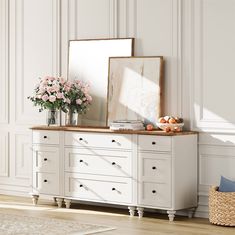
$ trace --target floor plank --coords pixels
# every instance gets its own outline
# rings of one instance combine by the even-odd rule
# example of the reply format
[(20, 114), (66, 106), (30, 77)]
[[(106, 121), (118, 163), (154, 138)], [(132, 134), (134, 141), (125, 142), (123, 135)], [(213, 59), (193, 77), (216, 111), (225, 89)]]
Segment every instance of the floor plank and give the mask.
[(189, 219), (189, 218), (181, 216), (176, 216), (176, 219), (173, 223), (168, 221), (167, 215), (147, 212), (141, 220), (137, 216), (133, 217), (129, 217), (127, 209), (112, 208), (97, 206), (74, 204), (73, 202), (71, 209), (62, 208), (58, 209), (52, 201), (40, 200), (38, 206), (33, 206), (30, 198), (8, 196), (0, 195), (0, 212), (16, 214), (23, 214), (28, 216), (52, 218), (56, 218), (77, 221), (84, 223), (90, 223), (110, 226), (117, 228), (111, 231), (100, 233), (98, 234), (111, 235), (185, 235), (235, 235), (235, 228), (218, 226), (213, 225), (209, 223), (208, 219), (196, 218)]

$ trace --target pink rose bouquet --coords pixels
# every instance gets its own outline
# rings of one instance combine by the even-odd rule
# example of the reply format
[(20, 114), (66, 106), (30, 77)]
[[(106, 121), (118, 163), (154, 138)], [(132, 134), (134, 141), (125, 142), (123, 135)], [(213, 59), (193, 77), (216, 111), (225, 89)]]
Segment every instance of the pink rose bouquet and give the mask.
[(35, 106), (40, 106), (39, 111), (46, 109), (52, 110), (56, 110), (63, 109), (65, 102), (65, 98), (64, 94), (65, 90), (65, 85), (66, 81), (63, 78), (59, 77), (51, 77), (47, 76), (43, 78), (39, 78), (40, 80), (38, 84), (36, 86), (34, 90), (34, 95), (27, 98), (29, 99), (33, 102)]
[(73, 81), (67, 81), (64, 85), (64, 99), (65, 103), (63, 109), (66, 113), (67, 112), (69, 111), (73, 113), (84, 114), (88, 109), (88, 108), (92, 101), (92, 97), (89, 94), (89, 84), (86, 83), (79, 80), (75, 80)]
[(33, 102), (35, 106), (40, 106), (39, 112), (45, 109), (54, 110), (58, 110), (60, 109), (65, 112), (69, 111), (73, 113), (84, 114), (87, 110), (89, 105), (91, 104), (92, 98), (89, 94), (89, 85), (86, 83), (79, 80), (70, 81), (66, 81), (60, 77), (51, 77), (47, 76), (40, 79), (39, 84), (37, 84), (34, 90), (34, 95), (28, 98)]

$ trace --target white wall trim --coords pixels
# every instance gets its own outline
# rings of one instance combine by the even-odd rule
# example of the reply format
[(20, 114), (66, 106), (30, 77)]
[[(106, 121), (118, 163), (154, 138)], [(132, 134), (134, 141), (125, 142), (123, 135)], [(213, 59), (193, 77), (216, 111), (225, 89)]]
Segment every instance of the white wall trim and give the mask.
[(9, 110), (8, 109), (9, 96), (8, 98), (9, 92), (9, 85), (8, 81), (9, 77), (9, 31), (8, 27), (9, 19), (9, 1), (7, 0), (2, 0), (0, 3), (0, 43), (1, 41), (0, 48), (0, 79), (1, 83), (0, 92), (0, 124), (8, 124), (9, 119), (8, 114)]
[[(15, 107), (15, 124), (33, 124), (41, 122), (41, 116), (35, 117), (30, 116), (24, 114), (25, 110), (24, 103), (25, 96), (24, 91), (25, 82), (24, 77), (25, 77), (24, 64), (24, 53), (25, 49), (24, 38), (24, 0), (15, 0), (14, 3), (15, 8), (15, 12), (12, 12), (12, 16), (15, 16), (14, 20), (11, 26), (14, 30), (12, 41), (15, 47), (13, 47), (14, 63), (12, 63), (12, 70), (16, 71), (12, 77), (14, 77), (15, 90), (14, 93), (15, 101), (12, 106)], [(60, 72), (60, 23), (59, 19), (60, 5), (60, 0), (50, 0), (52, 5), (52, 23), (53, 27), (52, 32), (52, 41), (53, 39), (52, 48), (52, 62), (51, 75), (58, 76)]]
[(117, 0), (110, 0), (109, 3), (110, 4), (109, 9), (109, 37), (112, 38), (117, 38), (118, 34), (118, 7), (117, 3), (118, 4)]
[(203, 82), (205, 78), (203, 73), (204, 69), (204, 59), (203, 55), (204, 47), (204, 32), (203, 28), (205, 23), (204, 14), (204, 5), (206, 1), (200, 0), (194, 0), (193, 3), (191, 1), (191, 14), (192, 18), (191, 31), (192, 57), (191, 62), (192, 72), (191, 76), (192, 80), (191, 85), (191, 100), (190, 104), (192, 125), (190, 126), (193, 130), (211, 133), (215, 132), (220, 133), (235, 133), (235, 121), (228, 121), (221, 118), (211, 118), (204, 116), (204, 109), (205, 111), (203, 93), (204, 89)]
[(0, 176), (4, 177), (8, 177), (9, 175), (9, 133), (4, 131), (3, 130), (0, 134), (0, 155), (1, 153), (0, 160), (1, 169), (0, 172)]

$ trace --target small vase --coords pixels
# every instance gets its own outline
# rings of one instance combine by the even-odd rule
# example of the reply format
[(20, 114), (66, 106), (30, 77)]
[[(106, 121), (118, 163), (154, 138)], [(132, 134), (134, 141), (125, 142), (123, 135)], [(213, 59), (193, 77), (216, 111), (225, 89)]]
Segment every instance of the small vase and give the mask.
[(70, 126), (75, 126), (79, 125), (79, 116), (77, 112), (73, 112), (72, 110), (69, 110), (66, 115), (65, 125)]
[(49, 109), (47, 113), (47, 125), (49, 126), (54, 125), (58, 125), (58, 120), (59, 114), (58, 116), (58, 111), (54, 109)]

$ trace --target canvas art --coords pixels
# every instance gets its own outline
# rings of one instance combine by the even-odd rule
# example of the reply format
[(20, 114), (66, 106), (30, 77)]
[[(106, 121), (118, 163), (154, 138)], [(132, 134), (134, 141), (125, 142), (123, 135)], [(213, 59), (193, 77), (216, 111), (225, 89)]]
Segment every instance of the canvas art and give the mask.
[(150, 123), (155, 126), (158, 119), (162, 113), (162, 89), (163, 57), (112, 57), (109, 61), (109, 76), (108, 99), (108, 123), (117, 120), (140, 120), (147, 124)]

